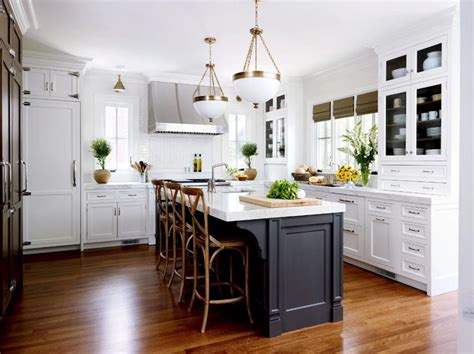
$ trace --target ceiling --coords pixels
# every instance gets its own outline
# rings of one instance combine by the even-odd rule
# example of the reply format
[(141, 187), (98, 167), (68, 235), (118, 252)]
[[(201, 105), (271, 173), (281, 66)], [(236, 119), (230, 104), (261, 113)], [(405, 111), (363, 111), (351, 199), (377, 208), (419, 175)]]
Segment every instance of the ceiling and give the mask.
[[(250, 41), (249, 29), (253, 26), (254, 17), (253, 3), (249, 0), (181, 1), (137, 0), (32, 0), (39, 28), (29, 30), (26, 34), (27, 38), (63, 52), (93, 59), (91, 66), (110, 69), (122, 66), (129, 71), (142, 73), (149, 77), (159, 77), (173, 75), (185, 75), (198, 76), (203, 72), (208, 53), (202, 38), (209, 36), (217, 36), (217, 42), (213, 49), (217, 72), (222, 81), (228, 81), (233, 73), (241, 70)], [(370, 52), (373, 47), (382, 40), (402, 29), (452, 8), (458, 1), (400, 0), (396, 1), (372, 0), (280, 1), (264, 0), (260, 6), (260, 25), (264, 30), (264, 37), (283, 75), (288, 77), (309, 75), (335, 64)], [(260, 48), (259, 52), (263, 68), (272, 68), (269, 61)]]

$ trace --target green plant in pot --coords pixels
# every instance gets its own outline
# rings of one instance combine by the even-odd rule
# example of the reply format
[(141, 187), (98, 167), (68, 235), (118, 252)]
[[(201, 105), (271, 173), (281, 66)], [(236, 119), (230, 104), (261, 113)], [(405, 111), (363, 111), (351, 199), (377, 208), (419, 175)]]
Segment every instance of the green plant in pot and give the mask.
[(102, 138), (97, 138), (92, 141), (91, 145), (91, 149), (94, 156), (97, 160), (99, 165), (100, 165), (101, 169), (96, 169), (93, 176), (96, 182), (100, 184), (104, 184), (108, 182), (111, 178), (111, 174), (109, 170), (105, 169), (105, 163), (106, 159), (110, 154), (112, 149), (110, 143), (106, 139)]
[(252, 157), (257, 155), (257, 144), (253, 143), (245, 143), (241, 148), (241, 152), (244, 157), (245, 162), (247, 166), (247, 168), (244, 172), (245, 176), (246, 174), (248, 178), (248, 180), (253, 180), (256, 178), (257, 174), (257, 170), (251, 167), (252, 159)]
[(348, 146), (340, 148), (338, 150), (352, 156), (359, 165), (360, 167), (362, 184), (365, 186), (368, 185), (372, 163), (374, 162), (378, 152), (378, 129), (375, 125), (370, 129), (368, 133), (364, 132), (362, 128), (362, 121), (357, 122), (352, 130), (347, 130), (345, 134), (342, 136), (342, 140), (348, 144)]

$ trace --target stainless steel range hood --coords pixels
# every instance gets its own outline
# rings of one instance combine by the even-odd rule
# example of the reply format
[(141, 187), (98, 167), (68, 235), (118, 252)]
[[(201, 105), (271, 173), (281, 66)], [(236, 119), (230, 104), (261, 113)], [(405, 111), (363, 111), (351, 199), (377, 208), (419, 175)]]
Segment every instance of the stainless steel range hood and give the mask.
[(219, 118), (210, 123), (209, 120), (198, 115), (193, 106), (192, 96), (196, 86), (191, 85), (153, 81), (148, 84), (148, 124), (150, 132), (159, 133), (214, 135), (225, 134), (228, 130), (224, 117)]

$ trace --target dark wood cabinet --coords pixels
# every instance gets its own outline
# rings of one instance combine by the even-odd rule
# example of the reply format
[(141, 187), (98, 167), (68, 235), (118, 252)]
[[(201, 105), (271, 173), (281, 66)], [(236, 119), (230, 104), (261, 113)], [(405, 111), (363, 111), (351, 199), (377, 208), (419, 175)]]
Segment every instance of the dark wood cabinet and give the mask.
[(20, 64), (21, 48), (21, 34), (5, 0), (0, 0), (0, 54), (1, 58), (0, 83), (1, 94), (0, 105), (1, 122), (0, 129), (0, 199), (1, 211), (0, 274), (1, 284), (0, 317), (4, 315), (10, 304), (22, 286), (23, 280), (23, 248), (22, 225), (23, 195), (26, 190), (26, 171), (22, 160), (21, 141), (21, 107), (22, 69)]

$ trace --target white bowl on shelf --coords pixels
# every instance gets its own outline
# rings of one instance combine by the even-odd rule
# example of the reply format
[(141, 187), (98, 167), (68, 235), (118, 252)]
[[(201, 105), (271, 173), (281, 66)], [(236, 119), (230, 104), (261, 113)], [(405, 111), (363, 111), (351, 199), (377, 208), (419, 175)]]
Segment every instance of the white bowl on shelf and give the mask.
[(405, 139), (406, 135), (399, 134), (395, 134), (397, 135), (394, 135), (394, 139), (397, 140), (401, 140)]
[(393, 123), (398, 124), (400, 124), (405, 123), (406, 119), (406, 114), (397, 114), (393, 115)]
[(426, 155), (440, 155), (441, 153), (441, 149), (428, 149), (425, 151)]
[(405, 155), (405, 148), (393, 148), (393, 155), (398, 155), (396, 156)]
[(406, 68), (402, 67), (404, 68), (399, 68), (391, 71), (393, 79), (394, 79), (400, 78), (406, 76), (407, 72)]

